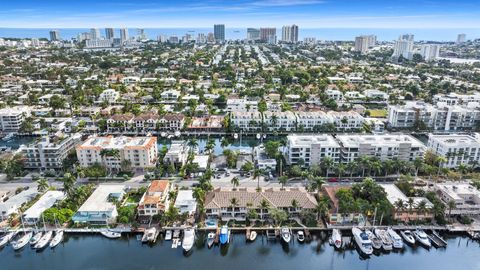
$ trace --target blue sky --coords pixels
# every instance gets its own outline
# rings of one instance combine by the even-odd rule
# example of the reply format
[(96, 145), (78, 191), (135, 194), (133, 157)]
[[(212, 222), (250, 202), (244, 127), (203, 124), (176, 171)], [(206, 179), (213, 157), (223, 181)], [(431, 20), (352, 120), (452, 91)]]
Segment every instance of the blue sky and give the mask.
[(51, 28), (125, 27), (161, 28), (168, 27), (210, 27), (215, 23), (225, 23), (227, 27), (276, 26), (295, 23), (304, 28), (327, 28), (331, 27), (350, 28), (480, 28), (480, 0), (437, 1), (433, 0), (355, 0), (240, 0), (236, 1), (226, 0), (195, 1), (145, 0), (141, 1), (125, 0), (112, 0), (106, 1), (94, 0), (71, 1), (67, 0), (2, 0), (0, 11), (0, 27)]

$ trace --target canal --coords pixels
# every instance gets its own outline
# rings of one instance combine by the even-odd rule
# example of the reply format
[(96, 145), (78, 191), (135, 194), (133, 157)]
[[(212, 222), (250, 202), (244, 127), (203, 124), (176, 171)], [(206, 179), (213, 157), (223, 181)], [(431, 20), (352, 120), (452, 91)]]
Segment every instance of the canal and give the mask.
[(4, 270), (23, 269), (33, 270), (40, 269), (57, 270), (118, 269), (204, 270), (225, 269), (233, 270), (258, 269), (267, 270), (296, 269), (312, 269), (319, 270), (334, 269), (343, 270), (366, 269), (390, 270), (419, 269), (452, 270), (450, 269), (473, 270), (480, 269), (480, 261), (478, 257), (480, 246), (478, 242), (473, 242), (465, 237), (448, 237), (448, 247), (444, 249), (433, 249), (427, 250), (422, 247), (406, 247), (402, 252), (379, 253), (367, 259), (360, 257), (354, 246), (342, 251), (336, 251), (323, 240), (315, 240), (309, 243), (301, 244), (294, 242), (287, 246), (282, 245), (280, 241), (267, 241), (259, 236), (255, 242), (246, 244), (244, 234), (236, 234), (227, 248), (215, 247), (208, 249), (201, 236), (197, 237), (196, 245), (189, 255), (185, 255), (180, 247), (176, 249), (171, 248), (171, 241), (164, 241), (160, 240), (152, 246), (144, 245), (133, 236), (127, 237), (117, 240), (111, 240), (99, 236), (87, 235), (68, 235), (63, 243), (53, 249), (47, 248), (41, 252), (37, 252), (28, 247), (18, 252), (14, 252), (11, 246), (7, 246), (0, 251), (0, 269)]

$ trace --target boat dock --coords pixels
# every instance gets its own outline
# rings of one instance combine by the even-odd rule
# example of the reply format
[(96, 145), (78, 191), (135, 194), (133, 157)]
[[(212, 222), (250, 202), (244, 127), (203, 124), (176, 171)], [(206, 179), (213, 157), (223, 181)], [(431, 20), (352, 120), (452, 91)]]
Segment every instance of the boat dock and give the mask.
[(436, 248), (442, 248), (447, 246), (447, 242), (441, 237), (440, 236), (436, 231), (432, 231), (432, 234), (429, 234), (428, 237), (432, 243)]

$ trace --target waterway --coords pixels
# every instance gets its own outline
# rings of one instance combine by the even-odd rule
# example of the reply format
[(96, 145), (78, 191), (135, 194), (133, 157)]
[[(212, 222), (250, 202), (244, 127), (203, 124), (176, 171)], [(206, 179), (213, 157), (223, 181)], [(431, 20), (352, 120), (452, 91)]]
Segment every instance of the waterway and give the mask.
[(189, 254), (185, 255), (180, 247), (176, 249), (171, 248), (171, 241), (165, 241), (160, 240), (152, 246), (144, 245), (133, 236), (125, 237), (116, 241), (93, 235), (67, 235), (65, 241), (54, 249), (47, 248), (41, 252), (37, 252), (28, 247), (18, 252), (13, 251), (12, 246), (7, 246), (0, 251), (0, 269), (4, 270), (23, 269), (33, 270), (40, 269), (57, 270), (120, 269), (205, 270), (225, 269), (234, 270), (257, 269), (267, 270), (298, 269), (306, 269), (325, 270), (329, 269), (344, 270), (364, 269), (377, 270), (431, 269), (440, 270), (480, 270), (480, 262), (477, 257), (480, 252), (480, 244), (465, 237), (454, 237), (448, 238), (448, 247), (444, 249), (433, 249), (427, 250), (422, 247), (407, 247), (401, 252), (380, 253), (367, 259), (361, 257), (353, 246), (341, 251), (336, 251), (324, 240), (315, 240), (309, 243), (301, 244), (294, 242), (287, 246), (278, 241), (267, 241), (259, 236), (255, 242), (246, 244), (244, 234), (236, 234), (227, 248), (215, 247), (208, 249), (202, 239), (198, 236), (195, 247)]

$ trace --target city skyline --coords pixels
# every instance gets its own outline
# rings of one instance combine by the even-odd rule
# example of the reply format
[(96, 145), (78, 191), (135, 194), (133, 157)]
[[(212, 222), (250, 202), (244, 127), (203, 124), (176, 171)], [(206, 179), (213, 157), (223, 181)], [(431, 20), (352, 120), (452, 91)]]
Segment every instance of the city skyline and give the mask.
[(12, 2), (4, 3), (0, 21), (1, 26), (11, 28), (38, 28), (133, 27), (151, 28), (162, 27), (206, 27), (219, 23), (224, 24), (228, 27), (253, 27), (260, 25), (280, 28), (284, 25), (296, 24), (304, 28), (326, 28), (330, 27), (349, 28), (444, 28), (476, 28), (480, 23), (480, 11), (474, 8), (480, 3), (463, 0), (454, 2), (446, 1), (394, 1), (364, 1), (360, 3), (353, 1), (291, 0), (246, 0), (229, 3), (218, 1), (208, 1), (199, 3), (194, 1), (162, 1), (152, 0), (135, 3), (130, 0), (123, 0), (108, 3), (88, 0), (78, 3), (53, 1), (53, 3), (39, 3), (31, 1)]

